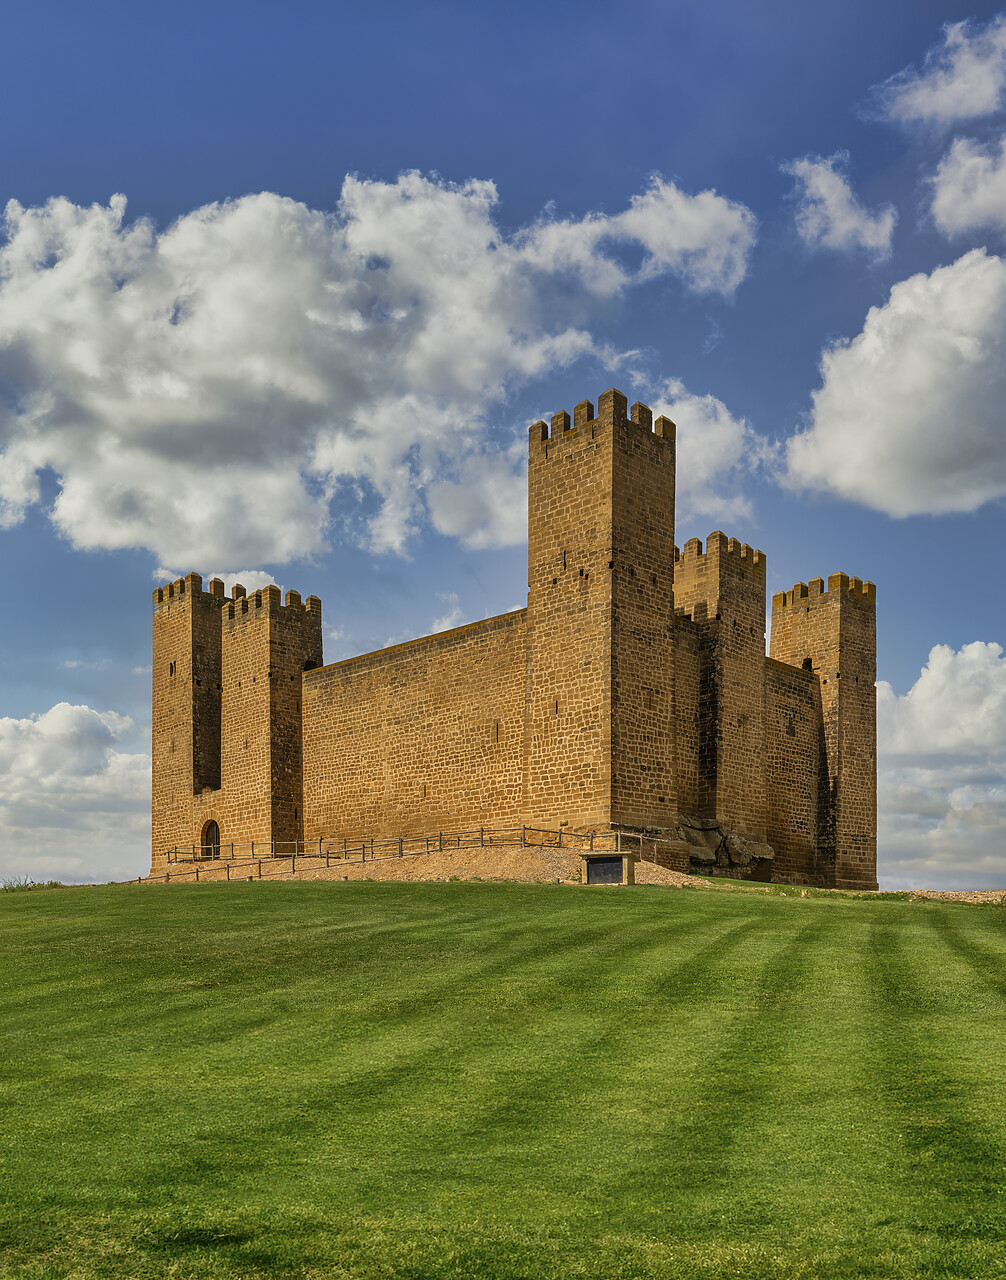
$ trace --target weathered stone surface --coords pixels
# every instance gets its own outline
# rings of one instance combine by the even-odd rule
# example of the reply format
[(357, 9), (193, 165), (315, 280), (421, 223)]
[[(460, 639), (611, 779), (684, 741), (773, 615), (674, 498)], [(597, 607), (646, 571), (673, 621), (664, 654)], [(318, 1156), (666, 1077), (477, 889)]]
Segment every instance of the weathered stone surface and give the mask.
[(764, 843), (753, 843), (748, 846), (748, 852), (753, 859), (758, 860), (773, 860), (775, 857), (775, 852), (771, 845)]
[(679, 821), (682, 826), (698, 830), (710, 830), (719, 828), (719, 824), (717, 820), (713, 818), (700, 817), (689, 815), (683, 813), (679, 815)]
[(216, 823), (222, 850), (255, 842), (283, 852), (329, 840), (510, 827), (641, 833), (668, 866), (700, 865), (750, 875), (770, 859), (773, 879), (875, 888), (875, 589), (839, 573), (773, 598), (771, 659), (764, 656), (765, 556), (718, 531), (674, 548), (675, 425), (610, 388), (598, 400), (534, 425), (529, 435), (528, 608), (322, 667), (320, 601), (267, 587), (252, 594), (190, 575), (154, 592), (152, 868), (162, 868), (172, 847), (197, 847)]

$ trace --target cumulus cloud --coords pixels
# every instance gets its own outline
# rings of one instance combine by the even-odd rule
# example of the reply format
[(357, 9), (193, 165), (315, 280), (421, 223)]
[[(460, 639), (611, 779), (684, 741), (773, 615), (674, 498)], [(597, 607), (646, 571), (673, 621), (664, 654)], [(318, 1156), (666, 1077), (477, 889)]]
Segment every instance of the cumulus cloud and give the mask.
[(885, 681), (878, 682), (878, 738), (880, 835), (880, 872), (884, 887), (1006, 887), (1006, 659), (999, 644), (974, 642), (956, 651), (942, 644), (933, 648), (916, 684), (901, 697)]
[(527, 445), (523, 433), (508, 449), (490, 457), (483, 453), (464, 456), (453, 465), (446, 464), (443, 478), (430, 484), (426, 492), (426, 499), (434, 527), (441, 533), (459, 538), (468, 546), (475, 548), (518, 545), (525, 540), (527, 529)]
[[(204, 589), (206, 589), (208, 582), (216, 577), (224, 581), (226, 594), (231, 596), (234, 584), (241, 584), (249, 594), (275, 583), (282, 593), (286, 586), (277, 580), (275, 575), (259, 570), (244, 569), (229, 571), (208, 571), (204, 576)], [(167, 570), (158, 569), (155, 574), (155, 580), (160, 584), (173, 577)]]
[(725, 520), (751, 518), (751, 506), (741, 487), (745, 477), (773, 456), (767, 441), (753, 430), (744, 418), (735, 417), (721, 401), (712, 395), (697, 395), (689, 392), (678, 379), (669, 379), (651, 393), (649, 401), (655, 417), (662, 414), (676, 423), (676, 513), (679, 521), (701, 516)]
[[(8, 204), (0, 275), (0, 526), (15, 526), (40, 496), (39, 472), (49, 469), (59, 481), (51, 519), (78, 548), (147, 547), (175, 572), (192, 567), (282, 562), (316, 553), (326, 544), (333, 519), (378, 550), (400, 550), (424, 516), (423, 497), (433, 484), (458, 484), (491, 470), (512, 491), (517, 473), (512, 458), (489, 445), (484, 413), (515, 387), (588, 354), (611, 359), (588, 329), (600, 308), (642, 281), (674, 274), (693, 292), (730, 294), (744, 276), (756, 230), (751, 211), (709, 190), (692, 196), (658, 177), (620, 213), (562, 220), (547, 217), (509, 234), (495, 220), (496, 188), (486, 180), (454, 184), (408, 172), (392, 183), (345, 179), (337, 209), (329, 214), (267, 192), (197, 209), (161, 232), (148, 220), (126, 223), (124, 197), (86, 209), (59, 198), (35, 209)], [(490, 484), (476, 485), (484, 504), (458, 521), (445, 512), (450, 489), (434, 497), (434, 521), (479, 546), (510, 539), (513, 516)]]
[(446, 608), (445, 612), (433, 620), (430, 631), (431, 634), (450, 629), (457, 626), (463, 622), (465, 615), (460, 603), (459, 596), (455, 593), (437, 593), (437, 598)]
[(821, 360), (822, 386), (814, 394), (810, 426), (788, 442), (786, 457), (790, 485), (828, 491), (895, 516), (970, 511), (1006, 493), (1006, 451), (1003, 447), (1003, 405), (1006, 400), (1006, 261), (978, 249), (927, 275), (921, 273), (895, 285), (886, 304), (870, 309), (860, 335), (827, 348)]
[(996, 141), (985, 144), (969, 139), (956, 139), (938, 167), (932, 183), (933, 190), (932, 211), (934, 221), (943, 233), (949, 235), (986, 228), (1006, 230), (1006, 137)]
[(149, 866), (150, 755), (129, 752), (120, 749), (135, 725), (128, 717), (63, 702), (41, 714), (23, 719), (0, 718), (0, 877), (29, 876), (35, 880), (58, 879), (69, 883), (130, 877), (145, 873)]
[(863, 206), (852, 191), (846, 172), (849, 162), (848, 153), (839, 153), (828, 158), (805, 157), (783, 166), (783, 171), (795, 177), (797, 204), (795, 218), (799, 237), (809, 248), (824, 248), (845, 252), (861, 249), (879, 259), (889, 257), (897, 213), (889, 204), (873, 214)]
[(1000, 14), (983, 26), (964, 21), (944, 25), (942, 41), (927, 51), (921, 69), (909, 66), (873, 90), (874, 111), (882, 118), (899, 123), (943, 126), (992, 114), (1001, 108), (1006, 80), (1006, 15)]

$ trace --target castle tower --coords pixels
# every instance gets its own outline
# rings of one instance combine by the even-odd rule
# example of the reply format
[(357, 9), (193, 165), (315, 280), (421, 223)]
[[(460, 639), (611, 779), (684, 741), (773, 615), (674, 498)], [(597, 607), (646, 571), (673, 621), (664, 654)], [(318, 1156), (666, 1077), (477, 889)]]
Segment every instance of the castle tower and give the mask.
[(698, 806), (701, 816), (717, 819), (722, 826), (760, 843), (766, 840), (765, 730), (764, 685), (766, 563), (763, 553), (715, 531), (708, 537), (705, 552), (699, 539), (690, 539), (676, 556), (674, 575), (674, 605), (698, 625), (702, 639), (699, 708), (699, 751)]
[(224, 585), (215, 579), (210, 592), (203, 592), (201, 576), (194, 573), (154, 591), (152, 670), (152, 839), (155, 852), (180, 842), (182, 831), (188, 844), (196, 841), (199, 835), (190, 835), (190, 816), (195, 794), (220, 787), (221, 673), (220, 612)]
[(303, 672), (322, 664), (321, 603), (311, 595), (304, 606), (298, 593), (290, 590), (283, 605), (278, 587), (268, 586), (250, 596), (236, 583), (222, 616), (222, 673), (221, 778), (232, 833), (221, 830), (222, 841), (276, 843), (282, 850), (303, 839), (303, 808), (301, 706)]
[(818, 677), (823, 723), (823, 748), (818, 787), (818, 854), (834, 867), (834, 887), (876, 888), (876, 625), (874, 584), (840, 574), (830, 575), (826, 591), (820, 578), (773, 596), (770, 657), (814, 673)]
[(629, 415), (625, 396), (613, 388), (601, 394), (596, 415), (589, 400), (576, 405), (572, 422), (565, 411), (532, 426), (529, 463), (529, 587), (523, 796), (528, 823), (540, 825), (568, 824), (572, 829), (611, 826), (669, 828), (676, 823), (672, 582), (674, 547), (674, 425), (637, 402)]
[(303, 670), (322, 665), (321, 604), (313, 595), (303, 605), (297, 592), (288, 592), (285, 606), (275, 585), (247, 597), (242, 586), (235, 585), (232, 599), (225, 598), (223, 581), (213, 578), (206, 592), (197, 573), (154, 591), (152, 692), (152, 869), (161, 870), (170, 850), (222, 844), (289, 842), (302, 838), (301, 691)]

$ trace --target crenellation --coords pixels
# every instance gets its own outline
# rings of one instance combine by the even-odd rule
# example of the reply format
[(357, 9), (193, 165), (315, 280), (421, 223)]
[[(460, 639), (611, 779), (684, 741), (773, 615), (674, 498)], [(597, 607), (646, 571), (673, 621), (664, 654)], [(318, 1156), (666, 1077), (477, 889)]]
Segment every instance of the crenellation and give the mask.
[(630, 418), (632, 422), (648, 431), (652, 430), (653, 424), (653, 417), (651, 409), (646, 405), (638, 401), (633, 403), (630, 410)]
[(772, 610), (797, 609), (805, 609), (809, 598), (835, 596), (838, 592), (859, 604), (875, 604), (876, 588), (874, 583), (841, 573), (836, 573), (829, 576), (827, 587), (821, 577), (811, 579), (809, 583), (798, 582), (791, 590), (775, 593), (772, 598)]
[(667, 440), (673, 445), (676, 439), (676, 424), (668, 417), (660, 415), (653, 424), (654, 435)]
[(771, 656), (765, 657), (765, 555), (721, 531), (674, 546), (675, 425), (612, 387), (597, 398), (529, 427), (528, 608), (323, 666), (321, 600), (270, 584), (253, 592), (192, 573), (153, 591), (153, 867), (160, 870), (172, 846), (258, 842), (273, 850), (367, 831), (377, 836), (520, 824), (579, 832), (617, 829), (659, 837), (684, 864), (707, 872), (861, 888), (876, 883), (875, 586), (840, 573), (772, 595)]

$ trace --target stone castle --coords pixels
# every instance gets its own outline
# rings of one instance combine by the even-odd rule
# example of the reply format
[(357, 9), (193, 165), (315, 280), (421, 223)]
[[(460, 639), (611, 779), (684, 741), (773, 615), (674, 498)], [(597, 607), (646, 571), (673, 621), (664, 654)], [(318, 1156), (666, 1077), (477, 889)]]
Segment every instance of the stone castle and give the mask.
[(321, 849), (323, 841), (521, 825), (572, 832), (633, 832), (654, 840), (665, 866), (773, 881), (837, 887), (876, 888), (875, 587), (841, 573), (773, 596), (770, 655), (765, 654), (766, 566), (763, 554), (718, 532), (675, 548), (675, 426), (609, 389), (595, 408), (588, 400), (530, 428), (527, 608), (333, 664), (323, 666), (320, 600), (270, 586), (251, 594), (192, 574), (153, 592), (153, 875), (163, 871), (173, 849), (257, 845), (260, 850)]

